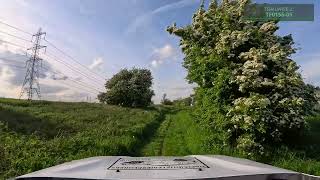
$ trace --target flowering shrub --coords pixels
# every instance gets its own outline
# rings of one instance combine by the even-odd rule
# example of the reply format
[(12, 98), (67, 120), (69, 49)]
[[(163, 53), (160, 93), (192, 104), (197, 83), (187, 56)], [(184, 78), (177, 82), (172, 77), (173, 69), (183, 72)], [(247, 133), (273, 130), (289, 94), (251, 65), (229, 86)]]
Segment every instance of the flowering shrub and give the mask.
[(304, 128), (306, 124), (304, 117), (310, 110), (315, 100), (314, 91), (310, 85), (306, 85), (298, 71), (298, 66), (289, 56), (295, 52), (294, 43), (291, 35), (281, 37), (275, 34), (278, 27), (276, 22), (256, 22), (243, 19), (244, 7), (250, 3), (248, 0), (233, 1), (225, 0), (220, 4), (215, 1), (211, 2), (208, 10), (204, 10), (203, 4), (194, 15), (191, 24), (185, 27), (179, 28), (174, 24), (167, 29), (170, 34), (175, 34), (181, 38), (180, 45), (185, 55), (184, 66), (188, 70), (187, 80), (198, 85), (195, 91), (197, 112), (203, 123), (209, 126), (215, 131), (220, 132), (222, 136), (214, 138), (223, 142), (228, 142), (248, 154), (253, 153), (263, 154), (266, 147), (271, 144), (276, 145), (282, 142), (289, 136), (298, 135)]

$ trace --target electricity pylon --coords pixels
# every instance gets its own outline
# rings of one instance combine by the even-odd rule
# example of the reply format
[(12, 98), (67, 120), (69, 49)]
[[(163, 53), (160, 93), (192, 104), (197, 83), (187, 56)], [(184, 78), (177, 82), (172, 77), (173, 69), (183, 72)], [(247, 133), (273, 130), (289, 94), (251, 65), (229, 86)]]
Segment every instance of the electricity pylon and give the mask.
[(36, 93), (38, 97), (38, 99), (41, 99), (40, 88), (39, 81), (38, 81), (40, 74), (40, 67), (42, 64), (42, 59), (38, 57), (39, 50), (47, 47), (45, 46), (40, 45), (40, 41), (45, 38), (46, 33), (41, 31), (43, 30), (40, 28), (37, 33), (32, 36), (33, 47), (27, 49), (32, 51), (32, 54), (30, 58), (26, 61), (26, 67), (27, 69), (19, 98), (21, 98), (25, 92), (27, 94), (28, 100), (32, 100), (33, 98), (33, 94)]

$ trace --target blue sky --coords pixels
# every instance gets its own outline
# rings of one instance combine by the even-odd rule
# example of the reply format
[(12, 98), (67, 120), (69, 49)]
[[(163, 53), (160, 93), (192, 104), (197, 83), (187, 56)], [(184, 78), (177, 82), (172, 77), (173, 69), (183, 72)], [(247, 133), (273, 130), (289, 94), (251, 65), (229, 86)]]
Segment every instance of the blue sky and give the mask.
[[(154, 77), (154, 89), (156, 93), (154, 101), (158, 102), (163, 93), (167, 93), (170, 99), (187, 96), (192, 92), (192, 85), (187, 84), (184, 78), (186, 73), (181, 65), (183, 57), (178, 45), (180, 40), (168, 34), (164, 29), (175, 21), (179, 27), (190, 23), (192, 15), (199, 7), (200, 0), (67, 0), (0, 0), (0, 20), (32, 33), (37, 31), (40, 26), (47, 34), (46, 40), (51, 42), (99, 75), (109, 78), (121, 68), (142, 67), (151, 69)], [(278, 33), (283, 35), (291, 33), (301, 49), (294, 57), (301, 66), (302, 73), (307, 81), (320, 86), (320, 70), (316, 69), (320, 66), (320, 47), (317, 45), (320, 39), (319, 6), (319, 1), (304, 0), (276, 1), (260, 0), (256, 2), (285, 3), (315, 3), (315, 22), (281, 22), (281, 27)], [(43, 98), (55, 100), (85, 100), (86, 95), (95, 98), (93, 93), (89, 94), (85, 91), (70, 89), (59, 81), (46, 78), (39, 81), (43, 86)], [(7, 82), (14, 79), (21, 83), (23, 76), (9, 67), (3, 68), (0, 77), (0, 81), (5, 87), (0, 90), (0, 96), (16, 97), (21, 88), (17, 84)], [(75, 78), (98, 89), (103, 89), (103, 83), (97, 83), (83, 77), (79, 74), (52, 60), (48, 59), (50, 66), (56, 71), (62, 72), (68, 76)], [(48, 45), (48, 51), (54, 53), (60, 58), (79, 68), (76, 64)], [(28, 35), (1, 25), (0, 29), (27, 38)], [(27, 46), (27, 44), (15, 39), (8, 39), (4, 36), (0, 36), (0, 38)], [(7, 46), (3, 51), (8, 51), (19, 54), (19, 50)], [(91, 73), (92, 77), (96, 76)]]

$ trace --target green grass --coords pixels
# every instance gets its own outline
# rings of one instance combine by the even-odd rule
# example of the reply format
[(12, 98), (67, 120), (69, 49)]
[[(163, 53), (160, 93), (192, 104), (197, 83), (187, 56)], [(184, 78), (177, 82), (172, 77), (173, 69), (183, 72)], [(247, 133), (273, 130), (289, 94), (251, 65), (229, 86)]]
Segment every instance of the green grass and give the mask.
[(181, 110), (171, 114), (167, 114), (164, 121), (154, 135), (153, 140), (142, 149), (142, 154), (149, 156), (168, 156), (175, 155), (173, 156), (196, 154), (216, 154), (247, 158), (264, 163), (283, 168), (315, 175), (320, 175), (320, 115), (308, 118), (308, 120), (310, 127), (310, 131), (303, 136), (300, 140), (294, 140), (297, 145), (290, 147), (286, 147), (284, 146), (280, 148), (272, 149), (263, 156), (253, 157), (244, 156), (235, 149), (219, 144), (210, 143), (210, 137), (212, 134), (207, 130), (202, 128), (189, 113), (189, 110)]
[(215, 134), (203, 128), (190, 113), (191, 109), (176, 108), (168, 106), (159, 106), (143, 109), (124, 108), (99, 104), (79, 103), (70, 103), (39, 101), (32, 102), (10, 99), (0, 99), (0, 179), (12, 177), (66, 162), (71, 160), (94, 156), (113, 155), (152, 156), (173, 156), (196, 154), (217, 154), (248, 158), (265, 163), (284, 168), (315, 175), (320, 175), (320, 115), (307, 118), (311, 129), (300, 139), (295, 139), (296, 146), (275, 148), (266, 153), (264, 157), (246, 157), (242, 155), (235, 149), (215, 143), (210, 140)]
[(0, 179), (12, 177), (55, 165), (68, 161), (92, 156), (113, 155), (135, 155), (147, 140), (147, 137), (156, 129), (160, 122), (163, 115), (163, 108), (135, 109), (97, 104), (48, 102), (44, 101), (31, 102), (9, 99), (0, 99)]
[(156, 132), (154, 136), (153, 141), (146, 145), (142, 150), (142, 154), (146, 156), (173, 156), (195, 154), (206, 154), (203, 146), (207, 137), (208, 133), (199, 127), (198, 125), (191, 117), (188, 109), (183, 109), (185, 110), (173, 111), (169, 114), (166, 114), (165, 119)]
[(292, 170), (320, 176), (320, 115), (317, 115), (307, 118), (307, 121), (309, 125), (309, 131), (299, 139), (294, 139), (295, 146), (285, 147), (281, 149), (275, 150), (277, 152), (269, 159), (273, 159), (269, 163), (280, 167), (287, 168)]

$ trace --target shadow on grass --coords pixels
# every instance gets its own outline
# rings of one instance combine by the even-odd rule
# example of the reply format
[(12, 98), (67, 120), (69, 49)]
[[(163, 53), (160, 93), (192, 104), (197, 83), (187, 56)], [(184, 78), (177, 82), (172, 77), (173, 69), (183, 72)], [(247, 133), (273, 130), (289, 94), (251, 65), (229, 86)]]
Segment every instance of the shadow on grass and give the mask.
[(308, 119), (308, 121), (310, 129), (299, 139), (298, 138), (297, 144), (294, 148), (299, 151), (303, 151), (305, 156), (308, 158), (314, 159), (316, 160), (320, 160), (320, 117), (319, 115)]
[(294, 157), (299, 158), (303, 160), (307, 159), (311, 160), (320, 161), (320, 155), (319, 157), (320, 151), (320, 116), (318, 115), (319, 116), (309, 117), (307, 121), (309, 125), (309, 129), (305, 131), (303, 135), (299, 137), (291, 137), (285, 145), (279, 148), (273, 149), (270, 151), (269, 156), (262, 157), (261, 161), (265, 162), (269, 162), (279, 158), (280, 157), (286, 158), (290, 158)]
[(0, 106), (0, 122), (5, 123), (3, 124), (7, 125), (9, 131), (13, 131), (17, 133), (17, 134), (28, 135), (36, 135), (40, 137), (41, 138), (47, 139), (51, 139), (57, 136), (65, 136), (75, 131), (74, 130), (73, 128), (64, 124), (60, 122), (53, 122), (48, 119), (41, 119), (33, 116), (27, 113), (19, 112), (14, 111), (9, 109), (6, 109)]

